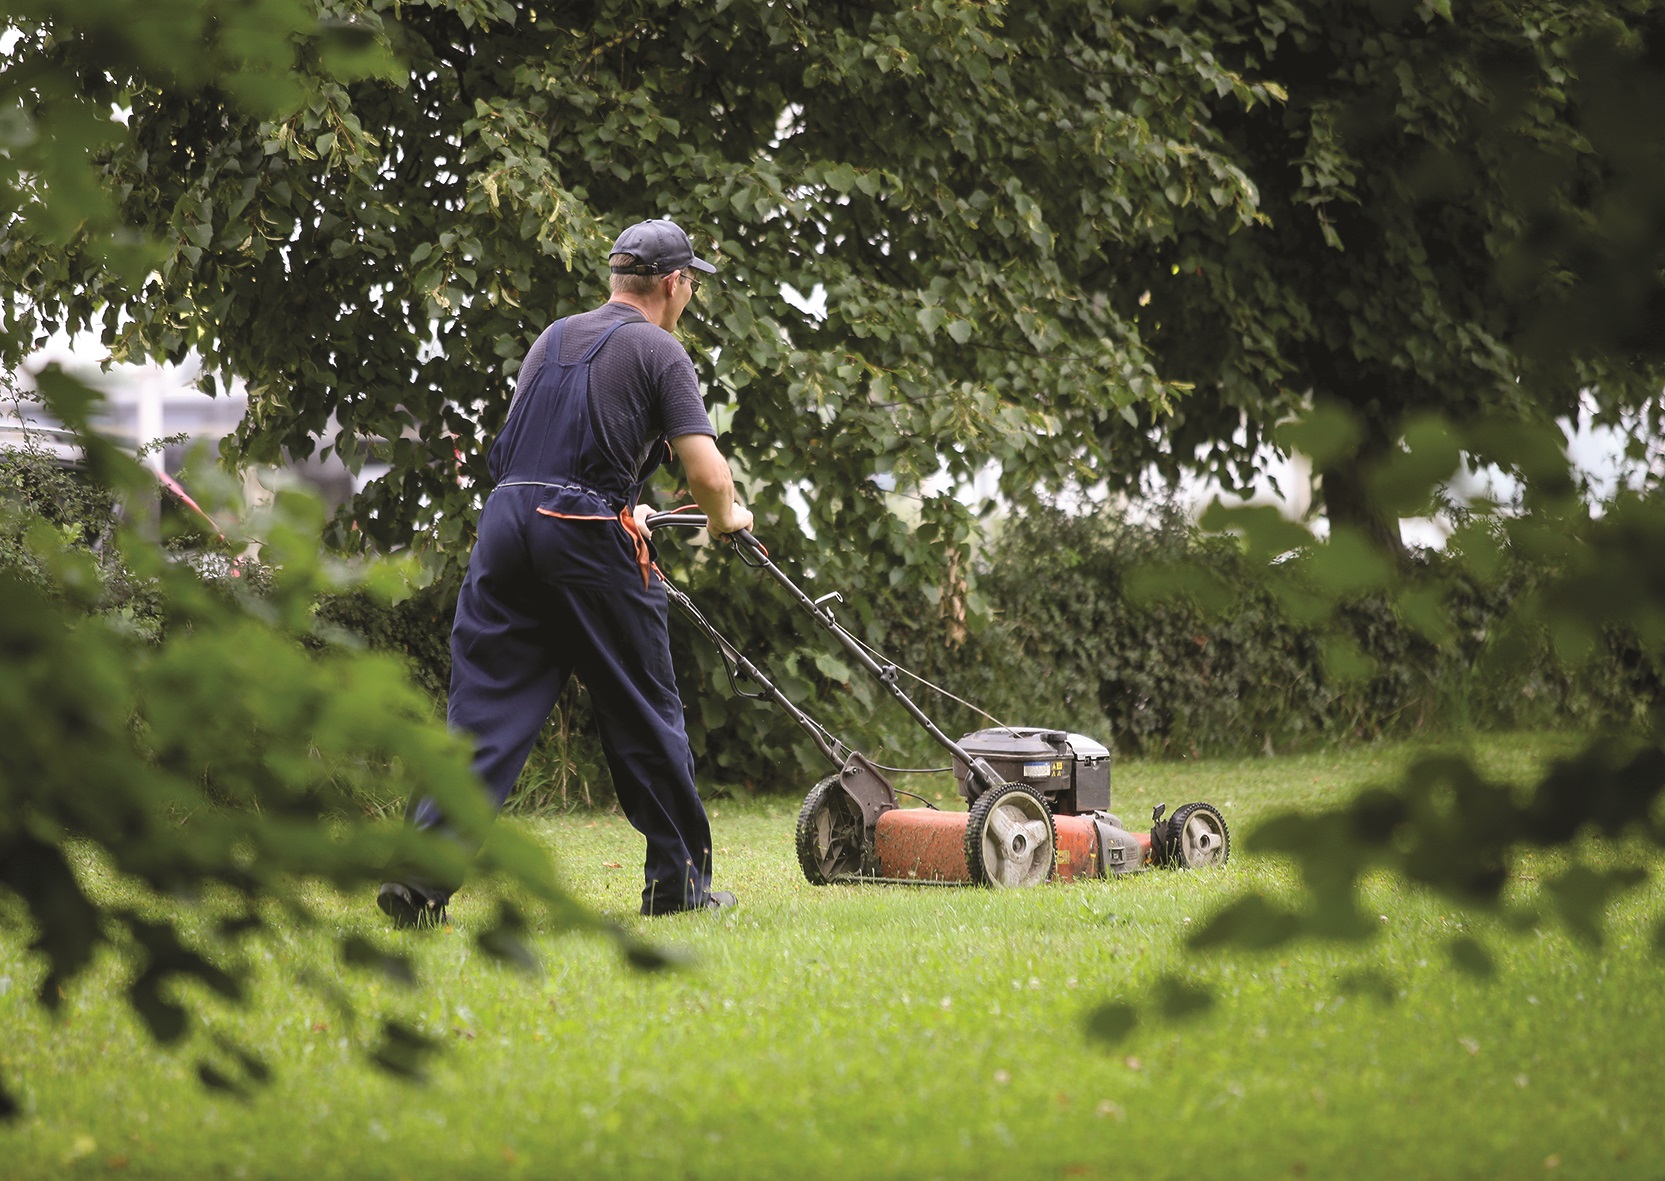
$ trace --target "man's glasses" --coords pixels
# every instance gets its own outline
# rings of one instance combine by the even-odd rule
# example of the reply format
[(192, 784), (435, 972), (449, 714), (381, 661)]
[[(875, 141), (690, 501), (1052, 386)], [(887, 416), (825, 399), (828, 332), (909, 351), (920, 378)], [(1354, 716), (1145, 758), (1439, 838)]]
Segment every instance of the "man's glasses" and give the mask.
[(691, 291), (696, 292), (699, 290), (701, 282), (700, 276), (695, 272), (691, 270), (685, 270), (684, 275), (690, 285)]

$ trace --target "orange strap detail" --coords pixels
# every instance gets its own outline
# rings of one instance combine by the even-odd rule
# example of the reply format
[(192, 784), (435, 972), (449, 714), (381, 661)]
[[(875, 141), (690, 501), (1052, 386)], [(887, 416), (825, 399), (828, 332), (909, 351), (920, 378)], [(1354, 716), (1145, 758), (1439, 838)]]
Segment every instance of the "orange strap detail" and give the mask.
[(566, 514), (539, 507), (535, 511), (542, 515), (558, 519), (577, 520), (611, 521), (616, 518), (609, 515), (588, 515)]
[(626, 506), (619, 514), (618, 519), (621, 526), (630, 537), (633, 545), (637, 564), (639, 568), (645, 590), (650, 586), (650, 571), (653, 565), (647, 539), (633, 513), (631, 506)]

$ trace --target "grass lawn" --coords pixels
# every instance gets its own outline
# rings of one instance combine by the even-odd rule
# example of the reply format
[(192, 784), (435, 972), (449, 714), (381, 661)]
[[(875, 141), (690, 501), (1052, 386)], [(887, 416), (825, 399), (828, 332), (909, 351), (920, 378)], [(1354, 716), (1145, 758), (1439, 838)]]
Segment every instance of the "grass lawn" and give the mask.
[[(1202, 958), (1183, 949), (1185, 931), (1248, 885), (1285, 890), (1293, 877), (1281, 862), (1236, 852), (1227, 868), (1007, 891), (882, 886), (811, 888), (800, 877), (791, 844), (797, 797), (771, 802), (715, 802), (718, 883), (741, 894), (736, 913), (637, 919), (641, 841), (619, 817), (600, 814), (517, 821), (550, 840), (571, 888), (605, 914), (692, 954), (693, 968), (649, 976), (626, 969), (612, 945), (591, 937), (541, 938), (542, 978), (524, 978), (481, 957), (471, 941), (490, 904), (476, 892), (459, 898), (449, 931), (397, 937), (416, 954), (422, 988), (414, 993), (334, 962), (326, 933), (297, 932), (253, 952), (264, 981), (257, 1012), (212, 1008), (209, 1026), (236, 1033), (268, 1058), (277, 1078), (246, 1103), (208, 1095), (193, 1080), (206, 1036), (177, 1052), (153, 1049), (119, 1003), (123, 968), (105, 962), (72, 989), (60, 1022), (43, 1016), (29, 998), (40, 973), (18, 928), (0, 928), (0, 1071), (25, 1104), (25, 1117), (0, 1131), (0, 1178), (145, 1177), (279, 1178), (1033, 1178), (1216, 1177), (1661, 1178), (1665, 1173), (1665, 975), (1652, 931), (1665, 906), (1659, 875), (1616, 902), (1604, 951), (1591, 951), (1551, 924), (1518, 936), (1385, 880), (1371, 884), (1383, 936), (1367, 951), (1303, 944), (1268, 954)], [(1282, 759), (1117, 766), (1115, 808), (1133, 825), (1158, 802), (1214, 801), (1238, 832), (1285, 804), (1326, 808), (1401, 767), (1411, 748), (1390, 746)], [(360, 1065), (359, 1044), (320, 995), (291, 984), (292, 971), (311, 964), (351, 990), (368, 1012), (401, 1014), (448, 1043), (426, 1086), (406, 1085)], [(1104, 1000), (1142, 1002), (1156, 979), (1179, 972), (1216, 992), (1213, 1009), (1184, 1023), (1150, 1022), (1114, 1048), (1087, 1039), (1083, 1016)], [(1571, 740), (1519, 735), (1474, 743), (1492, 773), (1523, 776)], [(1492, 950), (1502, 970), (1489, 984), (1449, 969), (1445, 944), (1465, 929)], [(320, 899), (342, 931), (382, 932), (371, 898)], [(1545, 856), (1519, 865), (1511, 890), (1527, 895), (1555, 861)]]

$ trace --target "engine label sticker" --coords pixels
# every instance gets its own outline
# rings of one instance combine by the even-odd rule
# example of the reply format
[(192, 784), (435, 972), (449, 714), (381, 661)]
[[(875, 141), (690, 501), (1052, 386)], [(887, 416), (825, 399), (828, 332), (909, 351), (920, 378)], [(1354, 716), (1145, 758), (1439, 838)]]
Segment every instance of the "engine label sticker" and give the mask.
[(1028, 762), (1023, 765), (1023, 773), (1025, 778), (1034, 778), (1043, 779), (1051, 776), (1051, 764), (1046, 762)]

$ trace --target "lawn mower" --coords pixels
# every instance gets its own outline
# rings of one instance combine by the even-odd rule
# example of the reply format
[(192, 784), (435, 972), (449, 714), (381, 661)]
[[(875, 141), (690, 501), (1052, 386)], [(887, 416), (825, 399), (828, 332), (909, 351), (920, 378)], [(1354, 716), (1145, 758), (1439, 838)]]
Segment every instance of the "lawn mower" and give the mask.
[[(800, 810), (794, 839), (801, 868), (811, 885), (864, 881), (1029, 887), (1053, 879), (1106, 878), (1140, 871), (1151, 865), (1186, 868), (1223, 864), (1230, 855), (1230, 834), (1220, 810), (1205, 802), (1187, 803), (1164, 817), (1165, 805), (1155, 806), (1149, 831), (1131, 832), (1110, 811), (1110, 751), (1090, 737), (1056, 728), (995, 726), (950, 739), (907, 694), (900, 683), (904, 671), (841, 627), (831, 608), (845, 600), (837, 591), (812, 599), (771, 560), (757, 539), (744, 530), (731, 538), (741, 561), (768, 574), (950, 754), (958, 791), (969, 811), (939, 810), (923, 797), (895, 788), (879, 765), (843, 742), (792, 702), (767, 675), (722, 636), (684, 592), (665, 580), (670, 601), (719, 649), (735, 695), (773, 701), (801, 727), (836, 770), (811, 788)], [(705, 528), (705, 515), (679, 510), (647, 515), (646, 528)], [(903, 808), (899, 795), (920, 800), (926, 807)]]

